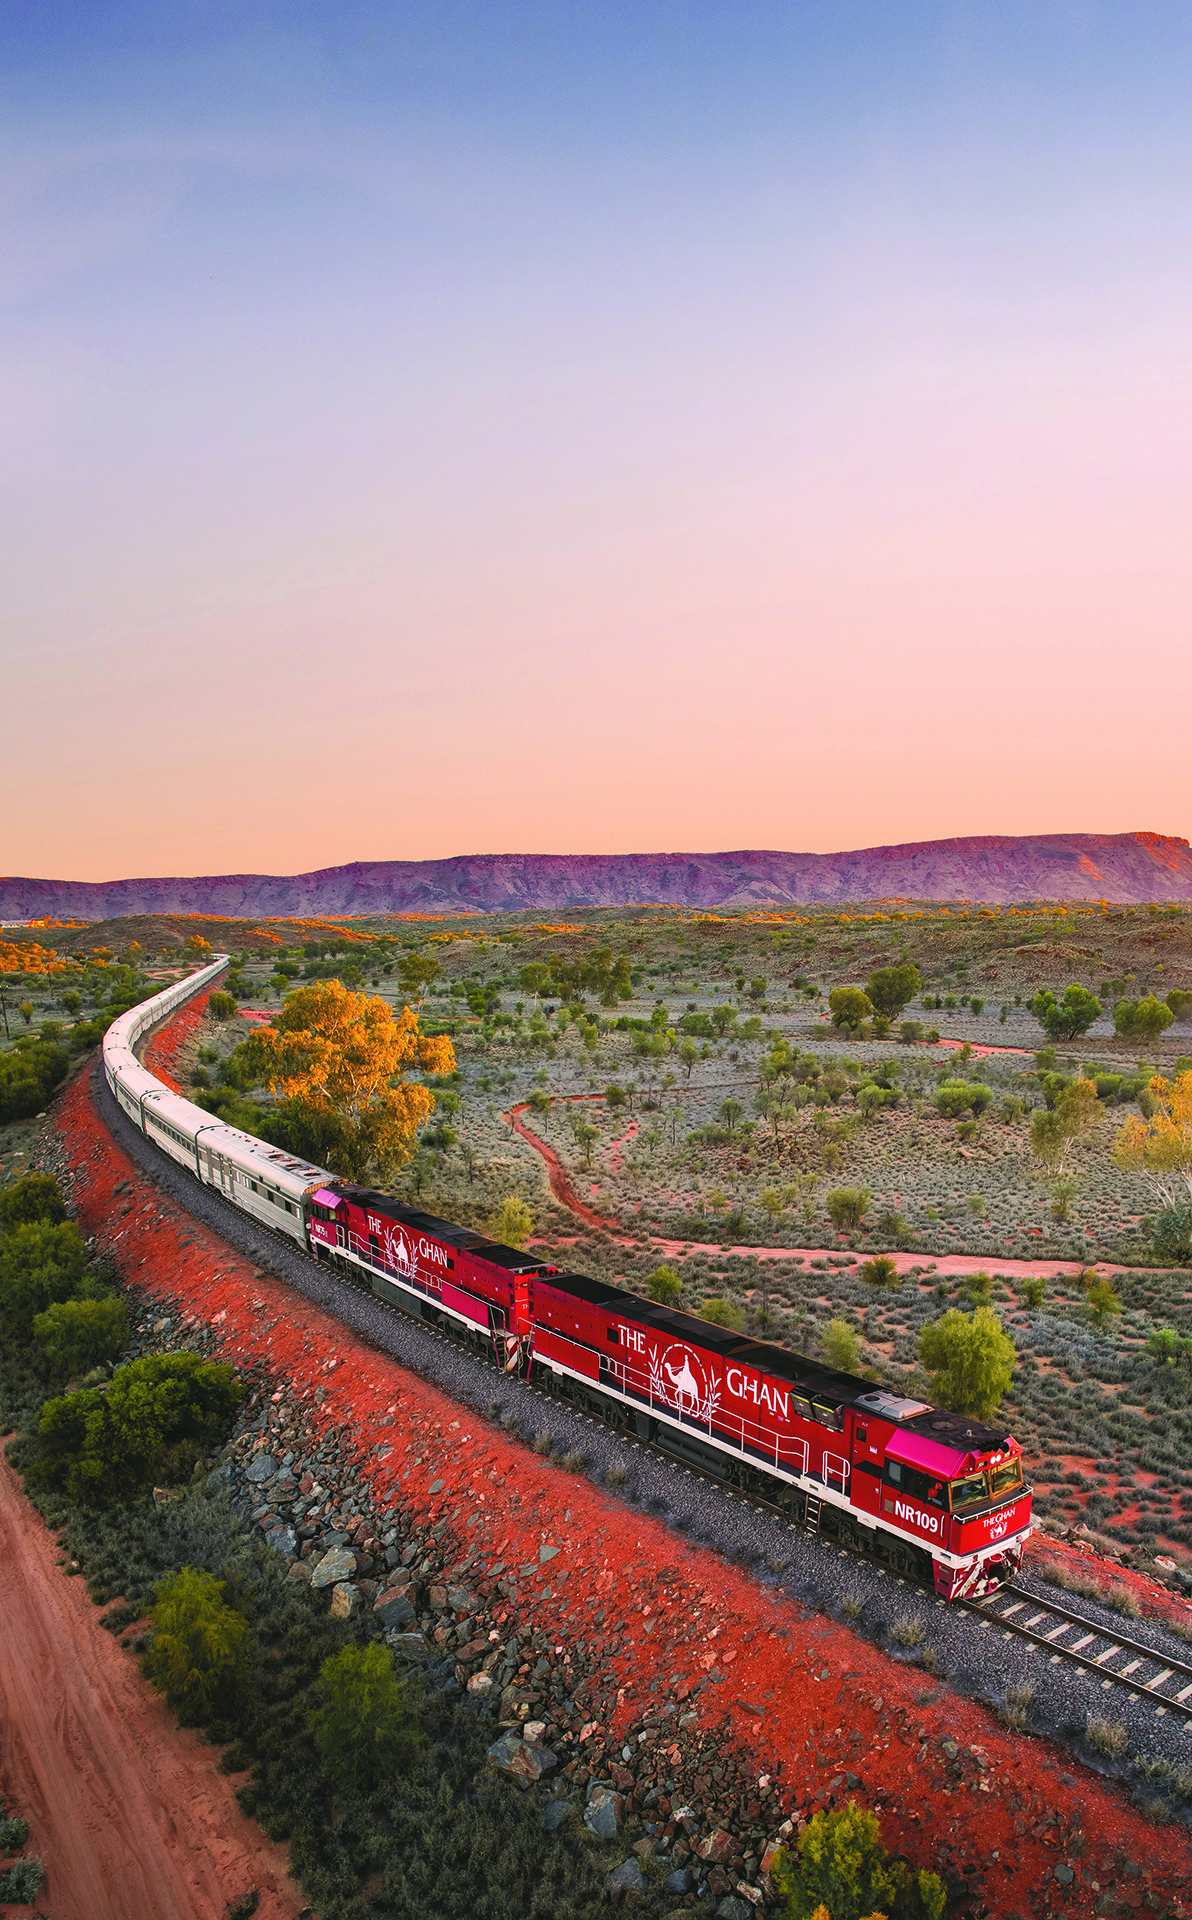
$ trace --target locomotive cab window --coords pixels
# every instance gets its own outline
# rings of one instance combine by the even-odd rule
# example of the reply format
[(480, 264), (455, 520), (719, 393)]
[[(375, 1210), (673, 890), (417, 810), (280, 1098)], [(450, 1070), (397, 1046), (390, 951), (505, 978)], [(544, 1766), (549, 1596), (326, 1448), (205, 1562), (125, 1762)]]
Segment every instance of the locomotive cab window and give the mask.
[(607, 1340), (612, 1343), (618, 1343), (619, 1339), (619, 1333), (617, 1327), (609, 1327), (606, 1331)]
[(951, 1505), (953, 1513), (965, 1512), (987, 1503), (990, 1494), (987, 1475), (981, 1472), (950, 1483)]
[(1017, 1458), (993, 1469), (990, 1476), (992, 1494), (995, 1498), (1016, 1490), (1023, 1486), (1023, 1477), (1021, 1460)]
[(863, 1425), (857, 1425), (855, 1429), (855, 1438), (858, 1445), (868, 1445), (868, 1433), (867, 1426)]

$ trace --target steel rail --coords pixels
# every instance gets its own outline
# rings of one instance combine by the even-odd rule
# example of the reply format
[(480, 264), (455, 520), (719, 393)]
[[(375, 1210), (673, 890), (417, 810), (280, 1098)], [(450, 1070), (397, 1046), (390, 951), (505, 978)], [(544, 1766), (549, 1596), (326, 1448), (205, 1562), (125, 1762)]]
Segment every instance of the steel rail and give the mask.
[[(1136, 1694), (1151, 1699), (1164, 1710), (1180, 1712), (1192, 1723), (1192, 1665), (1174, 1656), (1170, 1657), (1134, 1639), (1009, 1582), (981, 1601), (961, 1598), (953, 1602), (1009, 1635), (1022, 1638), (1058, 1659), (1064, 1659), (1101, 1678), (1104, 1683), (1115, 1683)], [(1072, 1646), (1063, 1645), (1062, 1635), (1073, 1628), (1083, 1629), (1085, 1638)], [(1107, 1662), (1121, 1653), (1136, 1656), (1128, 1669), (1116, 1669)], [(1149, 1680), (1136, 1677), (1137, 1670), (1145, 1661), (1159, 1669)], [(1177, 1695), (1165, 1693), (1162, 1689), (1176, 1677), (1187, 1682)], [(1035, 1631), (1045, 1614), (1061, 1624), (1047, 1632)], [(1029, 1623), (1011, 1617), (1027, 1606), (1037, 1610)], [(1105, 1643), (1099, 1653), (1087, 1653), (1083, 1650), (1095, 1639)]]

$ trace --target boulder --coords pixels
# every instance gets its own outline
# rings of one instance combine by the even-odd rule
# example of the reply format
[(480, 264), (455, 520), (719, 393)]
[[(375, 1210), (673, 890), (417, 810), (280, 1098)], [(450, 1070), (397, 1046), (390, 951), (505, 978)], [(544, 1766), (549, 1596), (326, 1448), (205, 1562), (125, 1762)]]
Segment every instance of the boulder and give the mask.
[(315, 1567), (311, 1584), (316, 1588), (337, 1584), (350, 1578), (356, 1569), (355, 1555), (342, 1546), (332, 1548), (320, 1559)]
[(480, 1672), (471, 1676), (466, 1682), (466, 1690), (473, 1693), (479, 1693), (491, 1690), (493, 1683), (491, 1675), (484, 1672)]
[(547, 1803), (544, 1810), (544, 1825), (547, 1831), (556, 1831), (562, 1823), (566, 1815), (570, 1803), (566, 1800), (554, 1800)]
[(604, 1885), (607, 1892), (615, 1899), (625, 1899), (631, 1896), (645, 1897), (646, 1883), (638, 1858), (632, 1855), (617, 1868), (604, 1877)]
[(287, 1574), (287, 1581), (291, 1583), (310, 1583), (312, 1578), (311, 1569), (309, 1563), (297, 1558), (290, 1567)]
[(330, 1610), (331, 1617), (341, 1619), (350, 1619), (355, 1617), (359, 1610), (359, 1593), (357, 1588), (349, 1582), (341, 1582), (335, 1586), (332, 1596)]
[(720, 1900), (714, 1910), (718, 1920), (752, 1920), (752, 1907), (736, 1894), (730, 1894)]
[(399, 1593), (391, 1589), (381, 1593), (375, 1602), (373, 1611), (386, 1629), (403, 1629), (408, 1627), (416, 1620), (416, 1612), (404, 1592)]
[(447, 1588), (447, 1601), (453, 1611), (467, 1614), (475, 1611), (475, 1600), (470, 1591), (457, 1587)]
[(700, 1858), (712, 1864), (721, 1864), (728, 1861), (737, 1851), (737, 1845), (733, 1836), (723, 1829), (716, 1829), (713, 1833), (697, 1843), (695, 1850)]
[(392, 1632), (386, 1635), (387, 1642), (395, 1652), (409, 1659), (425, 1659), (429, 1650), (421, 1633), (413, 1632)]
[(558, 1765), (557, 1758), (549, 1749), (532, 1742), (526, 1742), (517, 1734), (509, 1732), (488, 1749), (488, 1761), (500, 1771), (527, 1784), (535, 1782)]
[(621, 1828), (624, 1804), (623, 1795), (610, 1788), (593, 1781), (589, 1789), (588, 1801), (584, 1813), (584, 1823), (598, 1838), (613, 1839)]
[(265, 1535), (267, 1545), (287, 1559), (294, 1560), (297, 1554), (298, 1546), (296, 1533), (291, 1526), (283, 1524), (271, 1528)]
[(693, 1891), (695, 1883), (692, 1874), (685, 1868), (679, 1868), (671, 1873), (664, 1882), (664, 1891), (670, 1895), (681, 1896)]
[(252, 1485), (261, 1485), (271, 1479), (277, 1471), (277, 1463), (269, 1453), (261, 1452), (253, 1457), (246, 1471), (246, 1477)]

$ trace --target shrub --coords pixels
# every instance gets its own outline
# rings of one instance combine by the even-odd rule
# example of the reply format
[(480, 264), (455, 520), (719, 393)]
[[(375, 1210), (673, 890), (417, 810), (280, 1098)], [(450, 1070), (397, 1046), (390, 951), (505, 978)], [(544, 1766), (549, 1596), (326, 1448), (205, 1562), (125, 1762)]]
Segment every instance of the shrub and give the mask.
[(866, 996), (875, 1012), (891, 1020), (897, 1018), (919, 990), (920, 978), (917, 966), (912, 961), (879, 969), (870, 974), (866, 988)]
[(898, 1284), (898, 1274), (897, 1263), (889, 1255), (879, 1255), (861, 1265), (860, 1272), (862, 1278), (869, 1284), (883, 1286), (892, 1286)]
[(923, 1040), (924, 1035), (924, 1026), (920, 1021), (912, 1019), (901, 1021), (899, 1029), (900, 1041), (905, 1044), (909, 1044)]
[(968, 1082), (960, 1079), (950, 1078), (942, 1082), (936, 1092), (936, 1106), (942, 1117), (955, 1119), (970, 1110), (976, 1115), (983, 1113), (993, 1098), (991, 1089), (982, 1082)]
[(1166, 1003), (1174, 1018), (1178, 1022), (1183, 1022), (1192, 1018), (1192, 992), (1178, 989), (1173, 989), (1167, 996)]
[(1152, 1243), (1161, 1256), (1181, 1265), (1192, 1263), (1192, 1209), (1176, 1205), (1163, 1208), (1155, 1217), (1152, 1230)]
[(208, 1574), (187, 1565), (158, 1584), (151, 1616), (155, 1628), (152, 1646), (142, 1659), (142, 1672), (185, 1721), (200, 1721), (216, 1707), (230, 1707), (245, 1676), (250, 1656), (250, 1633), (244, 1616), (224, 1603), (225, 1584)]
[(835, 1226), (843, 1232), (860, 1226), (873, 1198), (867, 1188), (861, 1187), (832, 1189), (827, 1195), (825, 1201), (825, 1210)]
[(25, 1844), (29, 1834), (28, 1822), (21, 1817), (6, 1817), (0, 1811), (0, 1851), (13, 1852)]
[(224, 991), (214, 991), (208, 995), (207, 1010), (216, 1019), (222, 1021), (237, 1013), (237, 1002), (231, 993)]
[(891, 1629), (891, 1637), (897, 1645), (905, 1649), (910, 1649), (921, 1644), (924, 1637), (922, 1625), (914, 1616), (903, 1615), (896, 1620)]
[(44, 1866), (39, 1857), (27, 1856), (13, 1862), (8, 1871), (0, 1876), (0, 1903), (29, 1904), (35, 1900), (44, 1879)]
[(1175, 1021), (1176, 1014), (1152, 994), (1138, 1001), (1127, 999), (1118, 1000), (1114, 1008), (1114, 1025), (1116, 1037), (1153, 1041)]
[(1044, 1278), (1037, 1277), (1025, 1280), (1021, 1283), (1020, 1291), (1024, 1304), (1029, 1308), (1038, 1310), (1041, 1306), (1045, 1295), (1047, 1282)]
[(222, 1440), (244, 1393), (228, 1365), (207, 1362), (191, 1352), (145, 1357), (118, 1369), (106, 1394), (91, 1389), (47, 1401), (42, 1411), (29, 1474), (34, 1483), (64, 1492), (74, 1503), (89, 1504), (128, 1497), (155, 1480), (184, 1474), (197, 1454)]
[(733, 1331), (742, 1331), (745, 1323), (743, 1314), (732, 1302), (722, 1297), (712, 1296), (705, 1299), (700, 1310), (700, 1317), (711, 1324)]
[(116, 1296), (103, 1299), (70, 1300), (53, 1304), (34, 1319), (32, 1331), (53, 1371), (65, 1376), (87, 1372), (96, 1365), (114, 1359), (126, 1345), (128, 1336), (128, 1313), (124, 1302)]
[(830, 1366), (837, 1371), (854, 1375), (859, 1372), (861, 1359), (858, 1335), (848, 1321), (838, 1317), (829, 1322), (821, 1335), (821, 1343)]
[(866, 1019), (870, 1018), (875, 1010), (867, 995), (858, 987), (840, 987), (828, 994), (832, 1025), (849, 1033), (857, 1033)]
[(35, 1115), (45, 1107), (53, 1092), (65, 1076), (69, 1062), (67, 1051), (55, 1042), (23, 1036), (12, 1051), (0, 1056), (0, 1126), (10, 1121)]
[(664, 1263), (655, 1268), (646, 1278), (646, 1292), (648, 1297), (657, 1303), (672, 1307), (678, 1304), (682, 1291), (682, 1284), (676, 1269)]
[(81, 1285), (86, 1264), (86, 1249), (77, 1224), (64, 1220), (55, 1224), (33, 1223), (10, 1228), (0, 1240), (0, 1307), (11, 1318), (15, 1331), (22, 1337), (30, 1336), (35, 1318), (52, 1304), (70, 1299)]
[(937, 1876), (891, 1859), (881, 1840), (877, 1815), (850, 1802), (846, 1808), (815, 1813), (797, 1840), (797, 1862), (784, 1852), (775, 1865), (774, 1876), (779, 1890), (783, 1920), (811, 1920), (822, 1908), (835, 1920), (861, 1920), (878, 1912), (892, 1920), (941, 1920), (945, 1905), (945, 1888)]
[(309, 1715), (316, 1742), (329, 1771), (343, 1784), (359, 1788), (405, 1770), (421, 1742), (415, 1694), (395, 1676), (392, 1654), (383, 1644), (374, 1643), (365, 1648), (349, 1645), (323, 1663), (319, 1677), (320, 1703)]
[(0, 1194), (0, 1227), (7, 1228), (40, 1223), (54, 1225), (66, 1220), (66, 1210), (55, 1180), (49, 1174), (34, 1172), (25, 1175)]
[(957, 1413), (987, 1418), (993, 1415), (1011, 1381), (1015, 1354), (1014, 1344), (990, 1307), (979, 1306), (971, 1317), (954, 1308), (920, 1332), (919, 1356), (932, 1377), (932, 1392), (937, 1403)]
[(509, 1195), (503, 1200), (496, 1214), (488, 1223), (488, 1232), (493, 1240), (503, 1245), (522, 1250), (534, 1227), (534, 1219), (527, 1205), (519, 1198)]

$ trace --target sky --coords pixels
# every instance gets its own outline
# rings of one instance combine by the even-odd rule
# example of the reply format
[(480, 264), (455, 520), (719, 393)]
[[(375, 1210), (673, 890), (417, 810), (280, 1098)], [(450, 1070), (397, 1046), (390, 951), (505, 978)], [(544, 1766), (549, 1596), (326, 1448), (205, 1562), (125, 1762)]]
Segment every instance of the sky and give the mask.
[(833, 850), (971, 833), (1192, 831), (1187, 722), (1192, 664), (1192, 8), (1063, 0), (904, 4), (899, 0), (650, 0), (648, 5), (259, 0), (16, 0), (0, 17), (0, 859), (5, 873), (70, 878), (302, 870), (346, 862), (511, 851)]

